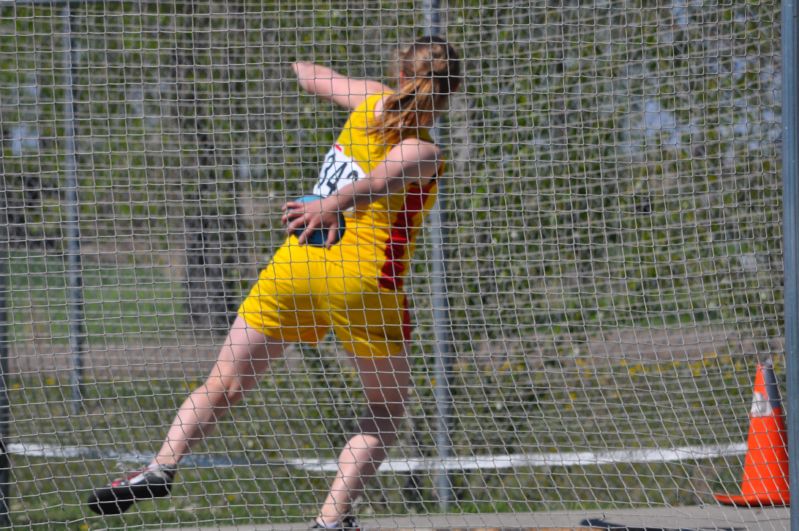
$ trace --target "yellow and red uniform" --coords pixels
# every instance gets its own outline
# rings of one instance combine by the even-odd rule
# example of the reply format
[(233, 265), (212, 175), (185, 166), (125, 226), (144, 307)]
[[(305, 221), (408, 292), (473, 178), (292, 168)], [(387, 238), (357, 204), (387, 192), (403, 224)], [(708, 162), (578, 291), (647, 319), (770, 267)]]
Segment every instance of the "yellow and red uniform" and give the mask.
[[(331, 327), (344, 348), (357, 355), (381, 357), (399, 353), (410, 336), (412, 327), (403, 283), (415, 245), (415, 239), (428, 212), (436, 200), (437, 183), (433, 179), (427, 185), (409, 184), (402, 190), (379, 199), (365, 207), (345, 212), (346, 231), (340, 241), (329, 249), (307, 245), (299, 245), (296, 236), (290, 235), (273, 256), (239, 309), (239, 313), (250, 326), (270, 337), (284, 341), (315, 343), (322, 339)], [(352, 112), (336, 142), (326, 156), (314, 191), (316, 195), (327, 196), (349, 183), (365, 176), (384, 160), (393, 145), (386, 144), (380, 135), (370, 128), (376, 105), (385, 94), (376, 94), (367, 98)], [(421, 131), (418, 137), (429, 141), (427, 131)]]

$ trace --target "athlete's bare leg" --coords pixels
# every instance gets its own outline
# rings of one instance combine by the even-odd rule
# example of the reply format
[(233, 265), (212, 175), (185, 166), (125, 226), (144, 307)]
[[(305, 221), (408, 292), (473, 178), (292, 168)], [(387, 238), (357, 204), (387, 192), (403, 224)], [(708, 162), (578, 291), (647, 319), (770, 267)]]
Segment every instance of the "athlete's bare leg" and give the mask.
[(353, 356), (364, 390), (368, 403), (368, 412), (360, 421), (358, 434), (352, 437), (345, 446), (339, 457), (337, 475), (333, 482), (329, 493), (320, 511), (319, 519), (329, 525), (337, 522), (350, 511), (353, 503), (363, 490), (365, 482), (374, 475), (387, 454), (387, 450), (396, 439), (398, 427), (405, 414), (405, 404), (410, 386), (411, 376), (406, 349), (400, 354), (383, 358), (361, 358)]
[(270, 360), (281, 355), (284, 347), (283, 343), (269, 338), (248, 326), (241, 316), (237, 316), (221, 349), (217, 360), (204, 384), (193, 391), (180, 407), (160, 450), (153, 460), (153, 464), (164, 465), (175, 465), (190, 452), (191, 447), (212, 432), (218, 420), (234, 405), (241, 400), (244, 393), (255, 386), (268, 368)]

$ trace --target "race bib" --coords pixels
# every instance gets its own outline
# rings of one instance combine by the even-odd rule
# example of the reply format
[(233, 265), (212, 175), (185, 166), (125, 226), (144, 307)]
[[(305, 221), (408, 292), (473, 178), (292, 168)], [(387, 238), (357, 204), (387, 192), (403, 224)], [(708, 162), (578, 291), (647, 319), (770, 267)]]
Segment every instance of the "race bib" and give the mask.
[(330, 196), (343, 187), (367, 175), (355, 161), (344, 153), (342, 148), (336, 143), (326, 155), (320, 172), (318, 181), (313, 189), (313, 194), (323, 197)]

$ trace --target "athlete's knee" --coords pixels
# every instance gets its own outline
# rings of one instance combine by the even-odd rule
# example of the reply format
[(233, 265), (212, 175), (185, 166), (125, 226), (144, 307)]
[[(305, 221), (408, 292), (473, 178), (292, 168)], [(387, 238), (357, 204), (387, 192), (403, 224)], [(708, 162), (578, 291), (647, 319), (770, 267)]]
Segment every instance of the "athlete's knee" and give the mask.
[(368, 408), (372, 415), (379, 418), (402, 418), (405, 413), (405, 405), (410, 393), (409, 389), (405, 388), (392, 388), (390, 389), (379, 389), (372, 392), (367, 391)]
[(360, 433), (364, 435), (372, 435), (380, 438), (384, 445), (388, 445), (392, 444), (396, 438), (401, 424), (405, 416), (405, 408), (404, 401), (390, 402), (370, 403), (363, 414), (359, 423)]

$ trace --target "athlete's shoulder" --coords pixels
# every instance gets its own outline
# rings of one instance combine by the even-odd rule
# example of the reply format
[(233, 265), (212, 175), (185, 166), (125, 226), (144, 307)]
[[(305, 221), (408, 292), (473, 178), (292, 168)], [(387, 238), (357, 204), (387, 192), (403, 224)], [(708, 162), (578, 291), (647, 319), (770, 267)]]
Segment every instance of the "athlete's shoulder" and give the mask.
[(366, 110), (374, 112), (375, 111), (379, 112), (385, 99), (394, 92), (387, 88), (386, 89), (366, 95), (363, 101), (352, 111)]
[(370, 81), (363, 86), (364, 93), (354, 93), (349, 95), (350, 109), (353, 112), (366, 107), (374, 107), (377, 103), (381, 101), (389, 94), (393, 92), (391, 88), (377, 81)]
[(350, 124), (360, 127), (365, 127), (375, 122), (380, 113), (383, 101), (387, 96), (391, 94), (391, 90), (384, 90), (367, 95), (359, 105), (350, 112)]

